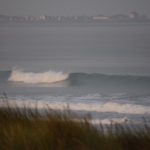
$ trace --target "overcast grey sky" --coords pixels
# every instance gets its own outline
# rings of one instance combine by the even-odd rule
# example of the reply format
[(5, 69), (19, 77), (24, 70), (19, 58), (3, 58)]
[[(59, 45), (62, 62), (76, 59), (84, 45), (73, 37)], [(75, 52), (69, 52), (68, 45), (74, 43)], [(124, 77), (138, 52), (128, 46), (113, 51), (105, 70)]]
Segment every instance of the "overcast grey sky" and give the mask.
[(136, 11), (142, 14), (142, 13), (147, 14), (150, 18), (150, 0), (0, 0), (0, 14), (11, 15), (32, 15), (37, 16), (45, 14), (48, 15), (94, 15), (99, 14), (110, 15), (120, 13), (124, 13), (126, 14), (131, 11)]

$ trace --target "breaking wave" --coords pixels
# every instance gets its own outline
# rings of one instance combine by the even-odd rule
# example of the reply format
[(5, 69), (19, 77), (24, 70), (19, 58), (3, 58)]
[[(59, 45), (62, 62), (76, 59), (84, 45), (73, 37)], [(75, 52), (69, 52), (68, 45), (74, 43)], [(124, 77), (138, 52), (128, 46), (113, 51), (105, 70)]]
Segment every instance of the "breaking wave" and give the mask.
[(106, 87), (104, 86), (110, 87), (119, 86), (121, 85), (125, 87), (146, 87), (148, 90), (150, 87), (150, 76), (144, 76), (124, 75), (110, 75), (98, 73), (90, 73), (92, 74), (84, 73), (74, 73), (66, 74), (61, 71), (58, 72), (49, 70), (49, 71), (39, 73), (29, 72), (25, 72), (21, 70), (14, 70), (10, 71), (0, 71), (0, 80), (10, 81), (14, 82), (33, 83), (37, 83), (35, 84), (42, 83), (54, 83), (58, 82), (67, 83), (67, 85), (72, 86), (99, 86)]
[(7, 79), (10, 81), (16, 82), (31, 83), (53, 83), (65, 80), (68, 78), (68, 74), (64, 74), (63, 72), (59, 72), (49, 71), (41, 73), (26, 72), (18, 70), (13, 70), (11, 73), (9, 78)]

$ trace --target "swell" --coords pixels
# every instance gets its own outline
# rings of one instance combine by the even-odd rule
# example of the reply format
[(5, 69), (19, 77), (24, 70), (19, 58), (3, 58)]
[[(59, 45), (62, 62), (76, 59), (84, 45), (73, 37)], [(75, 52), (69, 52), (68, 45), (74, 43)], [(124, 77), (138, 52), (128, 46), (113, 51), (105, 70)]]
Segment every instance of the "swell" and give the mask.
[(125, 75), (111, 75), (95, 73), (90, 74), (84, 73), (72, 73), (69, 75), (69, 79), (68, 79), (70, 84), (75, 86), (76, 85), (88, 85), (86, 84), (93, 85), (101, 85), (106, 86), (104, 85), (111, 86), (118, 86), (122, 85), (126, 86), (143, 86), (150, 87), (150, 76), (141, 76)]
[(90, 73), (92, 74), (84, 73), (74, 73), (66, 74), (62, 72), (49, 71), (38, 73), (30, 72), (26, 72), (18, 70), (10, 70), (6, 71), (0, 71), (0, 81), (5, 80), (13, 82), (17, 82), (30, 83), (36, 83), (34, 84), (43, 83), (52, 83), (65, 82), (71, 86), (88, 85), (93, 86), (91, 85), (98, 86), (96, 85), (101, 85), (105, 86), (105, 85), (109, 86), (122, 85), (127, 86), (125, 85), (132, 86), (144, 86), (150, 88), (150, 76), (142, 76), (124, 75), (111, 75), (96, 73)]

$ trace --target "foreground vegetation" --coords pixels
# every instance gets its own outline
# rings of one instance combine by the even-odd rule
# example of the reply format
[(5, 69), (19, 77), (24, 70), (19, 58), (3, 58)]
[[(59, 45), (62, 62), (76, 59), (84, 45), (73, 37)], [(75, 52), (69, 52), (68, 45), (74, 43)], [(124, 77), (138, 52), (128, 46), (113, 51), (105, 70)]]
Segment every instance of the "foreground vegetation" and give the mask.
[(25, 107), (23, 108), (18, 108), (17, 106), (13, 108), (8, 105), (0, 108), (0, 150), (150, 150), (150, 129), (148, 125), (143, 125), (143, 128), (139, 129), (139, 128), (136, 129), (131, 126), (126, 125), (126, 126), (121, 125), (117, 124), (108, 126), (101, 125), (97, 128), (92, 125), (87, 117), (83, 118), (80, 118), (76, 116), (71, 114), (71, 112), (67, 111), (61, 112), (55, 111), (48, 109), (44, 111), (44, 115), (36, 109), (30, 109)]

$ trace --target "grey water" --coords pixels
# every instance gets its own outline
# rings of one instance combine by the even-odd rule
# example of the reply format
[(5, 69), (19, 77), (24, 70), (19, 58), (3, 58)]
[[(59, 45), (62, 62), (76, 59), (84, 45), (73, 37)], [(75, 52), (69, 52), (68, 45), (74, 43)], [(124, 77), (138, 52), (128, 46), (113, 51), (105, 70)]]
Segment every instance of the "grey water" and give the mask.
[(60, 109), (69, 104), (71, 109), (76, 112), (85, 113), (91, 113), (95, 121), (100, 120), (105, 123), (107, 123), (112, 119), (117, 121), (132, 120), (139, 122), (142, 117), (148, 117), (150, 113), (150, 24), (138, 23), (140, 24), (127, 23), (129, 24), (109, 24), (73, 26), (71, 25), (42, 26), (34, 25), (0, 25), (0, 92), (6, 92), (10, 101), (25, 102), (33, 103), (38, 101), (41, 107), (44, 103), (48, 104), (55, 109)]

